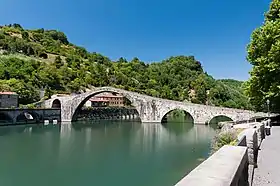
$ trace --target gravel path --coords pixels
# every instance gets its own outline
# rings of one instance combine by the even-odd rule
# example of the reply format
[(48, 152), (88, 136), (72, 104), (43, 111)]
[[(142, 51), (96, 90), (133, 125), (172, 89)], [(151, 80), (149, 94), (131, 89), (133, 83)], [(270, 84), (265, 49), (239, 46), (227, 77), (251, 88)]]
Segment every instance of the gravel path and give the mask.
[(258, 159), (258, 167), (254, 171), (253, 184), (251, 185), (256, 186), (280, 186), (280, 126), (274, 126), (271, 131), (271, 135), (266, 137), (263, 141), (260, 148)]

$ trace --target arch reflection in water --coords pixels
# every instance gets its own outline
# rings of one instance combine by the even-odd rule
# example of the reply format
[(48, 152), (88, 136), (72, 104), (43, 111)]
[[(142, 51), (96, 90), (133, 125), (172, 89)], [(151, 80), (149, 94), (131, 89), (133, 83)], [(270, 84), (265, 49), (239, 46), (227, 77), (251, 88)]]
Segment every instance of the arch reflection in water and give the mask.
[[(141, 186), (145, 185), (162, 186), (174, 185), (181, 177), (200, 163), (200, 159), (205, 159), (210, 151), (210, 143), (215, 131), (209, 127), (184, 124), (180, 124), (178, 128), (175, 123), (169, 123), (165, 126), (160, 124), (147, 124), (123, 122), (108, 122), (92, 123), (84, 122), (53, 126), (37, 126), (22, 128), (17, 132), (7, 133), (1, 136), (0, 145), (2, 147), (0, 155), (0, 170), (2, 178), (0, 183), (5, 182), (5, 186), (21, 185), (25, 186), (34, 185), (52, 185), (56, 186), (63, 185), (73, 186), (80, 185), (96, 185), (100, 186), (115, 185), (128, 185)], [(14, 179), (14, 177), (29, 178), (29, 175), (33, 175), (32, 179)], [(6, 161), (13, 155), (13, 161)], [(40, 165), (40, 171), (38, 171), (38, 165)]]

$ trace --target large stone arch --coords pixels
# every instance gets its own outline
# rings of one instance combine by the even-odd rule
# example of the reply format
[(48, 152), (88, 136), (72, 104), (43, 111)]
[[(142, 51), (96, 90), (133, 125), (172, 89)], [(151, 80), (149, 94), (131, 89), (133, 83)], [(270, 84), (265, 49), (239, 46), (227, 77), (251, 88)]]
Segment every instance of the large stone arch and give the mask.
[(177, 110), (184, 111), (184, 113), (187, 115), (185, 116), (189, 115), (189, 116), (193, 123), (194, 123), (194, 118), (191, 113), (190, 113), (187, 111), (183, 109), (175, 108), (176, 109), (172, 109), (166, 112), (166, 111), (162, 114), (161, 123), (163, 123), (164, 118), (170, 113)]
[(214, 118), (220, 116), (224, 116), (229, 118), (233, 120), (234, 121), (249, 120), (250, 118), (253, 114), (253, 112), (239, 109), (235, 109), (219, 107), (211, 107), (208, 112), (208, 113), (205, 117), (205, 124), (207, 124)]
[(207, 124), (211, 124), (209, 123), (216, 118), (220, 117), (224, 117), (228, 118), (232, 121), (236, 121), (238, 120), (238, 116), (234, 114), (219, 112), (218, 113), (212, 112), (211, 114), (210, 112), (208, 116), (206, 116), (204, 124), (209, 125)]
[[(81, 108), (84, 105), (86, 101), (90, 99), (91, 97), (101, 93), (107, 92), (121, 94), (130, 101), (132, 106), (134, 106), (138, 113), (141, 120), (142, 122), (144, 119), (143, 113), (141, 116), (141, 105), (143, 101), (132, 93), (128, 91), (107, 87), (103, 87), (105, 88), (98, 88), (91, 91), (73, 96), (59, 97), (54, 98), (51, 102), (55, 100), (59, 100), (61, 104), (61, 117), (62, 121), (74, 121), (76, 113), (80, 107)], [(50, 103), (46, 103), (49, 104), (50, 106)]]
[[(212, 124), (214, 122), (214, 123), (217, 121), (214, 121), (219, 119), (221, 120), (221, 122), (226, 121), (234, 121), (231, 117), (224, 115), (217, 115), (215, 116), (208, 121), (208, 124)], [(221, 119), (222, 118), (224, 119)]]
[(167, 105), (163, 105), (163, 106), (159, 108), (160, 112), (160, 116), (159, 121), (160, 123), (166, 115), (171, 112), (175, 110), (183, 110), (183, 111), (191, 116), (193, 120), (193, 122), (196, 122), (195, 114), (193, 109), (191, 107), (187, 107), (183, 105), (179, 104), (169, 104)]

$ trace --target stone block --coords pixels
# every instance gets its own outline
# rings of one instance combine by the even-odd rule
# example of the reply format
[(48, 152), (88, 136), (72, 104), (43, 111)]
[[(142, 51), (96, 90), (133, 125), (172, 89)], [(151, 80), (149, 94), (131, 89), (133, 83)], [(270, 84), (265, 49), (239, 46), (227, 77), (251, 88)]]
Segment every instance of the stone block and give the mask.
[(49, 125), (49, 120), (44, 120), (44, 125)]
[(265, 132), (266, 136), (272, 135), (271, 134), (271, 127), (269, 126), (265, 126)]
[(265, 127), (263, 123), (256, 123), (254, 126), (254, 127), (256, 130), (258, 141), (258, 147), (260, 147), (262, 140), (265, 139)]
[(240, 146), (247, 147), (246, 136), (242, 136), (241, 138), (238, 138), (237, 146)]
[(246, 136), (246, 141), (248, 149), (248, 157), (249, 163), (250, 165), (254, 165), (256, 168), (257, 164), (258, 146), (258, 142), (256, 130), (254, 128), (250, 128), (243, 131), (239, 134), (238, 139), (242, 137), (242, 136)]

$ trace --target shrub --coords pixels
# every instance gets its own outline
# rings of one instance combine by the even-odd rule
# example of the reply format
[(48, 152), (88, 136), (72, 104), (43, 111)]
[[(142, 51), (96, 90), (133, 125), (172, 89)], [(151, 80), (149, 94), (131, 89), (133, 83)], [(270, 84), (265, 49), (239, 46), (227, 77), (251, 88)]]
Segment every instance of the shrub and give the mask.
[(237, 137), (239, 132), (237, 130), (233, 129), (226, 131), (220, 133), (215, 136), (213, 141), (212, 144), (212, 153), (215, 152), (225, 145), (236, 145), (237, 141)]
[(35, 109), (37, 107), (33, 104), (30, 104), (26, 105), (28, 109)]
[(26, 40), (30, 39), (29, 38), (29, 35), (27, 31), (23, 31), (22, 34), (22, 38)]

